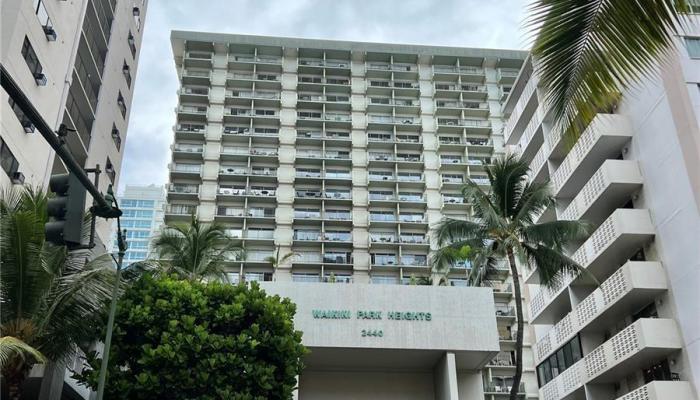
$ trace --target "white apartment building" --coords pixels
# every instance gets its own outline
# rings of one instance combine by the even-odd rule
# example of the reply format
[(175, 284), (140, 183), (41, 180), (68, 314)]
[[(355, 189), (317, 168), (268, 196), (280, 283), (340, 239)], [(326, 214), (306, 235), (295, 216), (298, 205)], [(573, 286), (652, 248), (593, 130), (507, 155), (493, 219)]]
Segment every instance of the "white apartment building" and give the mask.
[[(488, 185), (484, 168), (493, 157), (504, 152), (501, 108), (527, 53), (519, 51), (385, 44), (175, 31), (170, 36), (180, 83), (165, 223), (186, 222), (194, 212), (200, 220), (221, 222), (246, 249), (245, 260), (230, 259), (230, 279), (270, 281), (270, 291), (289, 293), (305, 315), (323, 302), (302, 296), (313, 287), (331, 287), (318, 282), (350, 283), (384, 293), (381, 288), (389, 285), (410, 298), (412, 292), (406, 285), (437, 282), (429, 267), (428, 256), (436, 244), (430, 241), (430, 231), (445, 215), (464, 217), (470, 212), (459, 192), (467, 177)], [(470, 380), (457, 377), (460, 398), (502, 398), (512, 385), (515, 318), (507, 269), (491, 277), (497, 330), (482, 334), (498, 336), (501, 351), (467, 364), (459, 354), (452, 365), (449, 354), (422, 359), (412, 367), (434, 371), (418, 378), (435, 398), (448, 398), (433, 379), (438, 358), (459, 369), (484, 369), (479, 375), (483, 382), (476, 392)], [(313, 359), (300, 379), (300, 398), (331, 398), (308, 377), (314, 370), (322, 376), (330, 366), (320, 359)], [(529, 330), (525, 335), (523, 397), (538, 397)], [(380, 370), (383, 357), (400, 358), (399, 345), (386, 338), (370, 364), (355, 363)], [(447, 278), (451, 286), (465, 286), (468, 266), (457, 264)], [(345, 382), (331, 381), (347, 389), (346, 393), (365, 398), (350, 378)], [(362, 299), (350, 298), (337, 304), (352, 315)], [(274, 271), (267, 256), (295, 254)], [(428, 291), (461, 290), (467, 299), (476, 288), (432, 288)], [(322, 346), (358, 347), (360, 342), (328, 343)], [(413, 382), (405, 376), (397, 380), (396, 387)], [(462, 346), (454, 342), (443, 351)], [(374, 375), (372, 389), (381, 384)], [(340, 324), (326, 333), (345, 329)], [(318, 325), (298, 320), (304, 327)], [(354, 368), (349, 360), (343, 368)], [(318, 334), (309, 332), (309, 341)]]
[[(154, 238), (160, 233), (163, 223), (166, 198), (165, 189), (162, 185), (126, 185), (122, 194), (118, 196), (119, 208), (124, 212), (120, 220), (122, 229), (127, 229), (126, 238), (128, 247), (124, 257), (124, 264), (126, 265), (147, 259), (151, 253), (152, 249), (151, 245)], [(117, 225), (114, 221), (110, 253), (115, 253), (119, 250), (116, 238)]]
[(544, 102), (544, 94), (531, 60), (527, 60), (504, 106), (505, 113), (509, 115), (504, 132), (506, 143), (530, 163), (532, 178), (536, 181), (550, 180), (557, 199), (556, 206), (541, 215), (542, 220), (587, 220), (595, 229), (589, 238), (571, 249), (572, 257), (598, 279), (599, 286), (584, 278), (563, 276), (553, 289), (538, 285), (536, 270), (529, 275), (530, 323), (534, 325), (537, 339), (534, 349), (541, 399), (636, 400), (697, 399), (700, 382), (700, 246), (700, 67), (700, 22), (695, 15), (695, 24), (689, 24), (687, 36), (677, 38), (675, 50), (656, 71), (656, 75), (626, 92), (616, 110), (599, 113), (574, 145), (566, 145), (552, 126), (551, 115)]
[[(100, 178), (100, 190), (104, 192), (109, 184), (116, 185), (121, 165), (140, 47), (147, 4), (146, 0), (89, 0), (67, 1), (45, 0), (6, 0), (1, 3), (1, 28), (2, 63), (48, 124), (58, 130), (61, 123), (72, 129), (65, 138), (66, 144), (77, 161), (86, 168), (93, 168), (98, 164), (103, 172)], [(0, 150), (4, 172), (0, 173), (0, 187), (22, 183), (45, 188), (51, 175), (66, 172), (65, 167), (36, 129), (2, 89), (1, 94)], [(102, 244), (109, 244), (111, 223), (100, 219), (97, 226), (97, 237)]]

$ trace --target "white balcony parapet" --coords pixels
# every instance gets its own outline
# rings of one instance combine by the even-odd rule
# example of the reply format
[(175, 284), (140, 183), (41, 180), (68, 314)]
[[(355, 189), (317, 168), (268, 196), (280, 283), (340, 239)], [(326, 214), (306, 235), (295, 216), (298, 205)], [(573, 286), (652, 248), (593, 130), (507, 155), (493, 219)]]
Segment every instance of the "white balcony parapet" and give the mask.
[(642, 178), (637, 162), (632, 160), (606, 160), (566, 208), (559, 217), (560, 220), (576, 220), (583, 219), (590, 222), (600, 222), (592, 215), (596, 210), (599, 214), (607, 211), (593, 206), (602, 203), (615, 207), (623, 203), (625, 198), (642, 186)]
[(550, 153), (550, 149), (546, 142), (541, 147), (533, 158), (529, 165), (530, 174), (533, 179), (539, 175), (541, 169), (546, 166), (546, 162)]
[(535, 134), (541, 126), (545, 113), (543, 106), (538, 106), (524, 130), (523, 134), (518, 143), (518, 155), (521, 156), (530, 145), (533, 138)]
[(621, 151), (623, 145), (631, 139), (632, 133), (631, 125), (627, 119), (621, 115), (607, 114), (598, 114), (589, 125), (552, 176), (552, 184), (554, 193), (559, 197), (572, 197), (579, 190), (592, 174), (605, 159), (612, 158)]
[[(608, 217), (584, 243), (570, 257), (595, 276), (599, 276), (603, 268), (623, 262), (635, 251), (654, 236), (654, 229), (648, 209), (618, 209)], [(532, 297), (530, 307), (531, 323), (553, 322), (551, 314), (543, 317), (543, 313), (553, 301), (559, 297), (566, 288), (576, 277), (569, 275), (562, 275), (552, 288), (542, 287), (539, 293)], [(525, 280), (530, 284), (538, 283), (538, 273), (535, 268)]]
[(625, 264), (582, 301), (574, 307), (570, 313), (556, 324), (541, 338), (536, 342), (534, 349), (537, 365), (576, 335), (581, 330), (615, 320), (616, 315), (636, 307), (642, 307), (652, 301), (654, 297), (668, 288), (664, 271), (662, 265), (657, 262), (638, 262), (630, 261)]
[(653, 381), (636, 389), (627, 394), (617, 398), (616, 400), (665, 400), (669, 399), (678, 400), (695, 400), (691, 386), (689, 382), (681, 381)]
[(523, 90), (519, 99), (513, 109), (510, 116), (504, 126), (504, 138), (507, 144), (514, 144), (519, 139), (520, 135), (514, 135), (515, 128), (532, 96), (536, 91), (537, 86), (539, 82), (539, 78), (535, 75), (533, 75), (526, 86)]
[(579, 361), (539, 389), (540, 398), (544, 400), (559, 400), (565, 398), (571, 393), (581, 389), (584, 384), (593, 383), (612, 383), (624, 377), (635, 366), (656, 360), (661, 356), (669, 354), (682, 348), (682, 342), (675, 320), (669, 319), (642, 318), (636, 321), (592, 351)]

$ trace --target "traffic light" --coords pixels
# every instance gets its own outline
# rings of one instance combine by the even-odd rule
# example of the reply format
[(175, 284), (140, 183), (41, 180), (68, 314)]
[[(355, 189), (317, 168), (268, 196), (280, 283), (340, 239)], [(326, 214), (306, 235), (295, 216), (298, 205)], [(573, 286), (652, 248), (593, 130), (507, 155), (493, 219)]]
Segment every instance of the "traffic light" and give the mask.
[(49, 188), (56, 196), (48, 200), (48, 215), (51, 219), (45, 226), (45, 236), (46, 240), (57, 245), (80, 245), (82, 236), (82, 227), (85, 204), (86, 190), (77, 177), (73, 174), (58, 174), (51, 177), (49, 183)]

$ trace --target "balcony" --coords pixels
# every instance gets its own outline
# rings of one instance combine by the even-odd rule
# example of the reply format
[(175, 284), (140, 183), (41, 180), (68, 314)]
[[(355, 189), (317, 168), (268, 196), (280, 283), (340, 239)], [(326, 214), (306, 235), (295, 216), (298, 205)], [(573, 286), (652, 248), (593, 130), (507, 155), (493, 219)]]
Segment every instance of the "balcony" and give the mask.
[(485, 72), (483, 68), (471, 66), (441, 65), (433, 65), (433, 79), (437, 80), (442, 79), (453, 79), (457, 76), (460, 76), (462, 81), (467, 82), (475, 82), (482, 83), (485, 79)]
[(173, 158), (176, 159), (186, 159), (201, 160), (203, 159), (204, 147), (203, 145), (197, 145), (177, 144), (177, 143), (172, 146)]
[(412, 116), (375, 115), (371, 114), (368, 117), (368, 127), (371, 129), (392, 129), (393, 126), (405, 126), (412, 127), (416, 130), (420, 127), (421, 121), (420, 117)]
[[(501, 396), (506, 399), (509, 395), (512, 387), (512, 381), (509, 385), (505, 378), (502, 380), (493, 380), (492, 382), (488, 382), (484, 383), (484, 394), (488, 395)], [(524, 397), (525, 393), (525, 386), (522, 382), (519, 387), (518, 393)], [(513, 378), (506, 378), (509, 379)]]
[(399, 114), (413, 114), (417, 113), (420, 107), (420, 103), (419, 99), (409, 98), (395, 98), (388, 96), (371, 96), (367, 105), (367, 112), (391, 113), (393, 111)]
[(221, 152), (220, 157), (224, 160), (228, 159), (231, 160), (245, 160), (249, 157), (253, 157), (262, 161), (277, 161), (277, 149), (273, 148), (249, 148), (234, 146), (223, 146)]
[(536, 90), (539, 83), (537, 76), (533, 75), (523, 90), (509, 117), (504, 126), (504, 138), (507, 144), (515, 145), (520, 140), (524, 129), (530, 121), (530, 116), (537, 106), (537, 101)]
[(622, 148), (632, 137), (632, 130), (629, 121), (621, 115), (605, 114), (598, 114), (573, 147), (558, 168), (552, 175), (553, 192), (560, 198), (573, 198), (593, 174), (606, 159), (615, 158), (621, 152)]
[(451, 118), (437, 118), (438, 132), (460, 132), (465, 129), (471, 132), (478, 133), (487, 133), (491, 131), (491, 122), (487, 120), (469, 119)]
[(273, 55), (263, 55), (241, 54), (229, 54), (228, 59), (229, 66), (241, 66), (245, 68), (251, 64), (261, 64), (261, 68), (257, 68), (260, 70), (266, 70), (265, 65), (279, 68), (271, 68), (271, 70), (277, 70), (281, 71), (281, 66), (283, 60), (281, 56)]
[(208, 107), (206, 106), (185, 105), (181, 105), (175, 110), (178, 114), (178, 118), (191, 119), (189, 120), (205, 122), (207, 119), (207, 113)]
[(542, 387), (539, 391), (540, 398), (544, 400), (557, 400), (572, 396), (584, 396), (584, 384), (615, 383), (640, 366), (650, 364), (679, 350), (683, 347), (683, 343), (674, 320), (668, 319), (643, 318), (636, 321), (621, 331)]
[(297, 87), (298, 91), (320, 91), (325, 86), (334, 91), (339, 91), (345, 93), (350, 93), (350, 86), (351, 82), (349, 77), (335, 76), (329, 76), (325, 77), (318, 75), (299, 75), (298, 78)]
[(248, 126), (224, 126), (222, 131), (223, 135), (226, 135), (230, 138), (236, 136), (254, 136), (271, 137), (275, 137), (279, 136), (279, 128), (269, 128), (257, 127), (252, 129)]
[(439, 82), (437, 81), (434, 83), (435, 97), (439, 99), (447, 98), (452, 99), (461, 94), (463, 98), (470, 99), (477, 99), (483, 101), (487, 100), (488, 92), (485, 85), (473, 84), (460, 84), (453, 82)]
[(564, 220), (577, 220), (581, 219), (598, 225), (617, 207), (627, 202), (641, 187), (643, 182), (637, 162), (632, 160), (606, 160), (598, 170), (585, 185), (562, 213), (559, 219)]
[(669, 399), (678, 400), (694, 400), (695, 398), (690, 383), (682, 381), (653, 381), (623, 396), (617, 398), (616, 400), (665, 400)]
[(199, 193), (199, 185), (195, 184), (186, 184), (172, 183), (168, 185), (168, 199), (185, 199), (194, 200), (198, 199)]
[(200, 164), (191, 164), (172, 163), (170, 166), (170, 173), (171, 177), (176, 178), (187, 178), (191, 179), (196, 178), (201, 179), (201, 175), (202, 167)]
[(350, 133), (345, 131), (324, 131), (321, 129), (308, 128), (306, 129), (297, 129), (296, 141), (299, 143), (319, 144), (319, 141), (327, 140), (340, 141), (345, 141), (343, 142), (351, 141)]
[(178, 92), (181, 102), (209, 103), (209, 87), (182, 87)]
[(344, 73), (349, 75), (351, 64), (350, 60), (327, 59), (317, 58), (298, 58), (298, 73), (321, 73), (325, 70), (331, 72)]
[(207, 125), (201, 124), (182, 123), (175, 126), (174, 128), (176, 139), (185, 140), (202, 140), (205, 138), (206, 126)]
[(323, 123), (326, 127), (333, 128), (343, 128), (347, 129), (351, 127), (352, 121), (352, 116), (348, 113), (341, 113), (327, 112), (323, 113), (319, 111), (299, 111), (297, 114), (297, 126), (301, 127), (308, 126), (319, 126)]
[(187, 51), (184, 56), (183, 61), (185, 67), (210, 68), (212, 67), (213, 57), (213, 53), (209, 52), (197, 51)]
[(247, 188), (243, 186), (220, 186), (217, 191), (217, 196), (224, 199), (227, 197), (255, 197), (262, 201), (274, 201), (276, 198), (276, 190), (272, 187), (251, 187)]
[(463, 112), (465, 116), (471, 116), (475, 117), (486, 118), (489, 116), (490, 112), (489, 106), (487, 102), (471, 101), (445, 100), (435, 100), (435, 114), (439, 116), (446, 115), (455, 115), (461, 112)]
[(197, 205), (192, 205), (173, 204), (166, 206), (165, 215), (167, 219), (174, 220), (180, 220), (182, 221), (190, 219), (192, 215), (197, 215)]
[(268, 89), (281, 90), (281, 77), (280, 73), (261, 70), (256, 73), (245, 71), (233, 71), (227, 73), (227, 85), (235, 87), (250, 87), (254, 83), (256, 89), (261, 89), (263, 90)]
[(542, 107), (537, 107), (532, 115), (530, 120), (525, 128), (521, 137), (517, 145), (518, 156), (527, 162), (531, 161), (540, 147), (544, 144), (544, 138), (542, 132), (542, 121), (543, 123), (545, 113)]
[[(280, 92), (271, 90), (246, 90), (235, 89), (231, 90), (226, 90), (225, 95), (225, 104), (238, 104), (250, 106), (250, 100), (255, 100), (256, 107), (271, 107), (278, 108), (280, 103)], [(254, 111), (251, 115), (255, 115)]]
[(403, 79), (418, 79), (418, 66), (413, 63), (395, 63), (374, 61), (366, 62), (366, 75), (368, 78), (373, 77), (392, 77)]
[(517, 77), (519, 73), (519, 69), (499, 68), (497, 71), (497, 82), (500, 84), (508, 84), (512, 85)]
[(211, 77), (211, 71), (207, 70), (185, 69), (182, 72), (182, 83), (185, 84), (201, 85), (208, 86), (210, 85)]
[(610, 326), (613, 326), (631, 310), (640, 309), (651, 302), (660, 294), (667, 290), (665, 273), (661, 264), (657, 262), (637, 262), (629, 261), (619, 269), (583, 300), (573, 308), (573, 310), (551, 328), (546, 335), (539, 339), (533, 350), (536, 356), (536, 364), (538, 364), (571, 339), (579, 332), (584, 331), (602, 332)]
[(540, 148), (533, 158), (529, 165), (529, 174), (531, 179), (536, 182), (543, 182), (546, 177), (548, 176), (549, 172), (547, 161), (551, 151), (551, 149), (547, 143), (545, 142)]
[(371, 96), (376, 95), (390, 95), (392, 91), (399, 96), (407, 96), (415, 98), (420, 94), (419, 83), (414, 80), (408, 80), (404, 81), (400, 80), (369, 79), (367, 90), (367, 95)]
[[(654, 229), (649, 212), (645, 209), (617, 209), (571, 256), (577, 263), (586, 269), (600, 280), (604, 280), (612, 273), (611, 266), (619, 265), (626, 261), (639, 249), (654, 237)], [(570, 276), (562, 276), (553, 288), (542, 287), (539, 293), (532, 297), (531, 304), (531, 324), (553, 324), (566, 314), (569, 308), (567, 286), (577, 278)], [(530, 284), (539, 283), (537, 270), (533, 270), (531, 274), (526, 278), (526, 283)]]

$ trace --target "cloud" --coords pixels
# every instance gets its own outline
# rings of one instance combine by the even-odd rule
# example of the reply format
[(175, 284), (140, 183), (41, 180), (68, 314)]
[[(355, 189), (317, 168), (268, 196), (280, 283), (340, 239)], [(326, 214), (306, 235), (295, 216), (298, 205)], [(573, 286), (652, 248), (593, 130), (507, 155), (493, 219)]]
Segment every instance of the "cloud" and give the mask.
[(521, 28), (527, 0), (436, 0), (430, 1), (408, 0), (248, 0), (151, 0), (148, 7), (140, 59), (120, 181), (121, 188), (126, 184), (162, 184), (167, 182), (167, 165), (170, 159), (170, 145), (173, 141), (174, 109), (177, 102), (178, 83), (169, 40), (171, 29), (328, 39), (471, 47), (522, 49), (526, 47), (525, 34)]

